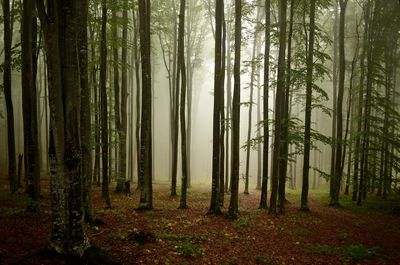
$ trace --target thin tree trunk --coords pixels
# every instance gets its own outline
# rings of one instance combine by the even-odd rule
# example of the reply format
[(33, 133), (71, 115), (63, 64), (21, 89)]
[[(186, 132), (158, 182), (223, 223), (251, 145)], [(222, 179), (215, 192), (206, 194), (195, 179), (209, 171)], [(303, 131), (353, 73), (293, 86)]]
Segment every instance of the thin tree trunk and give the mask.
[(36, 98), (37, 100), (35, 77), (36, 72), (33, 65), (36, 58), (36, 50), (33, 49), (36, 47), (36, 35), (33, 31), (36, 20), (33, 20), (34, 4), (32, 1), (23, 0), (23, 4), (22, 23), (21, 27), (22, 53), (22, 78), (23, 110), (24, 136), (25, 170), (25, 174), (27, 181), (27, 190), (29, 197), (34, 201), (28, 205), (28, 211), (33, 212), (37, 212), (39, 209), (38, 201), (40, 193), (40, 166), (39, 157), (37, 111)]
[[(122, 50), (121, 59), (122, 63), (121, 74), (121, 99), (120, 110), (119, 133), (119, 156), (119, 168), (118, 166), (119, 171), (118, 178), (119, 176), (119, 181), (124, 183), (127, 181), (126, 172), (126, 165), (127, 135), (127, 102), (128, 94), (127, 73), (127, 69), (128, 61), (127, 57), (128, 49), (128, 4), (127, 0), (124, 0), (124, 5), (122, 15), (124, 22), (122, 32)], [(122, 186), (125, 187), (125, 185)]]
[(242, 14), (242, 4), (241, 0), (235, 0), (235, 48), (234, 71), (234, 86), (232, 112), (232, 153), (231, 157), (232, 161), (231, 166), (231, 194), (228, 217), (235, 219), (238, 217), (238, 201), (239, 179), (239, 166), (240, 162), (239, 151), (240, 146), (239, 142), (240, 138), (240, 75), (241, 53), (241, 30), (242, 22), (241, 24)]
[(188, 173), (187, 147), (186, 128), (186, 119), (185, 115), (186, 107), (186, 103), (185, 105), (187, 87), (186, 84), (186, 74), (185, 61), (184, 50), (185, 46), (184, 41), (185, 17), (185, 0), (181, 0), (180, 5), (179, 21), (178, 40), (178, 69), (181, 73), (181, 80), (177, 79), (178, 82), (181, 81), (180, 109), (181, 139), (181, 145), (182, 167), (182, 176), (181, 193), (179, 209), (184, 209), (188, 208), (187, 203), (187, 195)]
[(100, 94), (101, 100), (101, 135), (102, 157), (102, 195), (106, 203), (106, 207), (110, 208), (111, 206), (109, 191), (109, 147), (108, 124), (107, 94), (106, 80), (107, 76), (107, 41), (106, 37), (107, 23), (107, 0), (102, 0), (102, 8), (101, 31), (100, 56)]
[(268, 176), (269, 154), (269, 89), (269, 66), (270, 49), (271, 39), (270, 35), (271, 29), (270, 30), (271, 24), (270, 14), (271, 8), (271, 4), (270, 0), (265, 0), (265, 40), (264, 63), (264, 71), (263, 78), (264, 76), (263, 93), (264, 97), (263, 106), (263, 131), (264, 135), (263, 150), (263, 166), (261, 194), (260, 206), (258, 207), (261, 209), (267, 209)]
[(16, 172), (16, 162), (15, 139), (14, 118), (14, 114), (12, 96), (12, 84), (11, 73), (12, 73), (11, 62), (12, 58), (11, 57), (12, 36), (10, 8), (10, 1), (4, 0), (2, 2), (4, 22), (4, 58), (3, 81), (3, 86), (5, 98), (7, 114), (7, 134), (8, 156), (8, 176), (10, 183), (10, 189), (11, 193), (17, 193), (18, 187)]
[(305, 126), (304, 139), (304, 151), (303, 174), (303, 179), (301, 201), (301, 210), (305, 211), (309, 211), (308, 202), (309, 180), (310, 159), (311, 139), (311, 125), (312, 103), (313, 70), (314, 50), (315, 28), (315, 10), (316, 0), (311, 0), (310, 13), (310, 20), (309, 41), (308, 45), (307, 66), (307, 74), (306, 97)]
[[(250, 94), (249, 101), (248, 124), (247, 136), (246, 157), (246, 162), (245, 181), (245, 185), (244, 194), (249, 194), (249, 178), (250, 162), (251, 142), (252, 122), (253, 100), (254, 89), (254, 85), (256, 70), (256, 65), (255, 61), (257, 54), (256, 54), (258, 46), (258, 31), (257, 27), (255, 27), (253, 47), (252, 48), (251, 68), (250, 79)], [(257, 6), (256, 23), (260, 20), (260, 3), (258, 2)]]

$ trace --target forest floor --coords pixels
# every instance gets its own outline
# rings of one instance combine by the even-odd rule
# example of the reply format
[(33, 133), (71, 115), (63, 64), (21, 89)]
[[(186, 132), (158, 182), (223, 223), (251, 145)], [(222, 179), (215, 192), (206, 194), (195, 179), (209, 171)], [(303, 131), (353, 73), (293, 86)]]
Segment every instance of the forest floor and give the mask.
[[(190, 189), (188, 195), (189, 209), (177, 209), (180, 197), (170, 197), (168, 184), (159, 184), (154, 186), (154, 211), (136, 211), (138, 204), (138, 192), (134, 191), (131, 198), (111, 193), (112, 209), (105, 209), (100, 194), (100, 187), (94, 187), (94, 205), (96, 217), (105, 224), (89, 227), (88, 232), (91, 243), (103, 249), (115, 261), (121, 264), (269, 264), (400, 264), (400, 216), (394, 214), (390, 209), (399, 206), (400, 201), (396, 199), (384, 202), (371, 196), (362, 207), (355, 206), (349, 199), (343, 196), (341, 208), (331, 208), (327, 206), (328, 196), (326, 191), (310, 191), (310, 212), (299, 211), (299, 191), (288, 191), (287, 197), (289, 201), (285, 215), (277, 216), (258, 209), (260, 191), (252, 190), (250, 195), (239, 194), (240, 218), (234, 222), (222, 216), (214, 216), (206, 215), (209, 206), (210, 190), (205, 186)], [(35, 251), (46, 245), (51, 229), (51, 219), (49, 191), (44, 188), (40, 214), (32, 215), (25, 212), (27, 199), (22, 195), (11, 197), (2, 189), (0, 200), (0, 264), (65, 264), (59, 259), (34, 255)], [(225, 205), (229, 204), (229, 196), (225, 196)]]

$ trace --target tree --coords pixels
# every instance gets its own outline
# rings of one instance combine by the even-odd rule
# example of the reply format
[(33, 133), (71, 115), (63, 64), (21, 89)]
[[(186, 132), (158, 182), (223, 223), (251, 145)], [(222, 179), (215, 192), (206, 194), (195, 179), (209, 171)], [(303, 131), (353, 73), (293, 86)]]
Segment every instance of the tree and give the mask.
[(12, 56), (12, 52), (11, 48), (12, 44), (12, 24), (10, 12), (10, 1), (6, 0), (2, 2), (4, 21), (4, 55), (3, 78), (3, 86), (5, 98), (7, 114), (7, 123), (8, 157), (8, 177), (10, 181), (10, 189), (11, 193), (17, 193), (18, 187), (16, 172), (15, 134), (14, 129), (14, 116), (12, 96), (12, 84), (11, 73), (12, 69), (11, 64)]
[(335, 206), (339, 204), (339, 197), (342, 175), (342, 158), (342, 151), (343, 145), (342, 141), (343, 131), (343, 96), (344, 92), (345, 72), (345, 50), (344, 44), (345, 22), (345, 14), (346, 10), (347, 0), (339, 0), (340, 10), (339, 33), (339, 82), (338, 87), (337, 110), (337, 121), (336, 144), (335, 164), (335, 168), (334, 175), (330, 177), (332, 182), (330, 196), (331, 196), (330, 205)]
[[(89, 241), (87, 237), (84, 222), (83, 196), (82, 155), (80, 131), (81, 99), (80, 64), (78, 48), (79, 24), (87, 22), (82, 18), (87, 16), (87, 1), (75, 1), (67, 2), (47, 1), (47, 10), (43, 0), (36, 1), (39, 16), (43, 30), (49, 75), (49, 95), (51, 134), (51, 153), (52, 165), (51, 172), (52, 210), (53, 214), (52, 229), (49, 245), (50, 249), (60, 254), (77, 256), (81, 257), (89, 247)], [(84, 28), (88, 25), (83, 24)]]
[(310, 22), (308, 50), (307, 61), (307, 75), (306, 98), (305, 123), (304, 140), (304, 151), (303, 174), (303, 179), (301, 201), (301, 210), (305, 211), (309, 210), (308, 205), (309, 176), (310, 160), (311, 134), (311, 122), (312, 100), (313, 75), (314, 55), (315, 24), (315, 5), (316, 0), (311, 0), (310, 11)]
[(242, 13), (242, 5), (241, 0), (235, 0), (235, 48), (234, 71), (234, 88), (232, 105), (232, 153), (231, 157), (232, 161), (231, 166), (231, 195), (229, 209), (229, 217), (235, 219), (238, 217), (238, 202), (239, 180), (239, 156), (240, 116), (240, 75), (241, 53), (241, 29), (242, 25), (241, 21)]
[(152, 100), (151, 81), (151, 53), (150, 44), (151, 40), (150, 35), (150, 0), (139, 0), (139, 22), (140, 44), (142, 71), (142, 97), (141, 120), (140, 147), (140, 174), (139, 178), (142, 183), (140, 185), (140, 196), (139, 209), (145, 210), (153, 208), (152, 201), (152, 182), (151, 167), (152, 163), (151, 148), (152, 144), (151, 135)]
[(82, 22), (78, 24), (78, 44), (77, 44), (79, 52), (79, 68), (81, 92), (81, 115), (80, 119), (82, 158), (83, 197), (83, 204), (85, 215), (85, 221), (89, 223), (93, 223), (94, 217), (91, 198), (92, 176), (92, 141), (91, 118), (91, 88), (89, 87), (88, 64), (88, 38), (87, 34), (88, 14), (88, 3), (84, 1), (80, 1), (78, 7), (81, 12), (78, 12), (77, 19)]
[(212, 186), (211, 199), (209, 211), (210, 214), (221, 214), (219, 199), (219, 191), (220, 165), (221, 153), (220, 146), (221, 116), (221, 108), (224, 108), (221, 105), (221, 97), (223, 97), (223, 88), (221, 85), (222, 76), (224, 73), (224, 69), (222, 69), (222, 34), (223, 20), (224, 5), (223, 0), (216, 0), (215, 31), (215, 61), (214, 84), (214, 105), (213, 116), (213, 143), (212, 166)]
[[(115, 156), (116, 164), (116, 177), (117, 183), (115, 191), (118, 193), (123, 193), (126, 179), (126, 164), (127, 136), (127, 99), (128, 95), (127, 80), (127, 58), (128, 44), (127, 40), (128, 34), (128, 5), (127, 1), (123, 1), (122, 8), (122, 35), (121, 44), (114, 42), (113, 47), (113, 62), (114, 92), (115, 102), (114, 106), (115, 122), (115, 127), (117, 134), (114, 136), (117, 138), (116, 143), (116, 152)], [(112, 22), (111, 26), (113, 39), (117, 41), (119, 29), (121, 25), (120, 18), (118, 15), (119, 7), (117, 3), (114, 3), (112, 9)], [(122, 46), (121, 57), (121, 61), (119, 55), (119, 47)], [(121, 76), (119, 72), (120, 64), (121, 66)], [(120, 80), (120, 75), (121, 77), (121, 83)]]
[(283, 213), (285, 200), (284, 196), (285, 190), (286, 172), (284, 171), (287, 161), (285, 158), (285, 142), (287, 141), (285, 131), (288, 121), (286, 115), (287, 111), (285, 106), (286, 102), (285, 69), (286, 33), (286, 25), (287, 1), (285, 0), (280, 1), (279, 29), (279, 45), (278, 68), (277, 84), (275, 118), (275, 123), (274, 146), (272, 166), (271, 187), (270, 207), (269, 210), (270, 213), (278, 213), (277, 208), (277, 199), (279, 194), (279, 212)]
[(23, 3), (22, 26), (21, 36), (22, 52), (22, 74), (21, 79), (23, 99), (23, 112), (24, 134), (25, 171), (27, 182), (27, 190), (30, 197), (33, 201), (28, 207), (29, 212), (38, 212), (38, 201), (40, 193), (40, 171), (39, 158), (38, 139), (37, 108), (36, 101), (37, 100), (35, 79), (36, 73), (34, 66), (34, 62), (36, 62), (36, 50), (33, 49), (36, 47), (36, 35), (33, 31), (37, 19), (33, 17), (34, 7), (34, 2), (25, 0)]
[(268, 180), (268, 175), (269, 153), (269, 91), (269, 65), (270, 49), (271, 39), (270, 35), (271, 29), (270, 30), (271, 25), (270, 14), (271, 4), (270, 0), (265, 0), (265, 39), (264, 62), (264, 76), (263, 93), (264, 97), (263, 106), (263, 131), (264, 135), (263, 152), (263, 162), (262, 183), (261, 192), (260, 209), (267, 209), (267, 202)]
[(181, 73), (181, 78), (177, 77), (177, 82), (181, 82), (180, 108), (181, 139), (182, 170), (182, 181), (181, 186), (180, 209), (187, 209), (187, 197), (188, 175), (187, 146), (185, 113), (186, 109), (185, 110), (186, 90), (187, 90), (186, 83), (186, 70), (185, 66), (184, 45), (185, 14), (185, 0), (181, 0), (180, 5), (179, 21), (178, 38), (178, 58), (177, 71)]
[(249, 101), (248, 124), (247, 136), (246, 157), (246, 162), (245, 183), (245, 187), (244, 194), (249, 194), (249, 180), (250, 160), (251, 142), (252, 122), (253, 102), (253, 98), (256, 75), (257, 67), (258, 69), (256, 58), (259, 54), (259, 30), (257, 26), (259, 22), (261, 14), (260, 0), (257, 4), (256, 19), (256, 26), (254, 30), (254, 37), (252, 51), (252, 56), (250, 64), (251, 64), (250, 83), (250, 96)]
[(109, 194), (109, 150), (108, 124), (107, 95), (107, 88), (106, 84), (107, 80), (107, 39), (106, 35), (107, 27), (107, 0), (102, 0), (102, 14), (101, 23), (100, 58), (100, 89), (101, 129), (101, 135), (102, 157), (102, 195), (105, 200), (107, 208), (111, 208), (111, 204)]

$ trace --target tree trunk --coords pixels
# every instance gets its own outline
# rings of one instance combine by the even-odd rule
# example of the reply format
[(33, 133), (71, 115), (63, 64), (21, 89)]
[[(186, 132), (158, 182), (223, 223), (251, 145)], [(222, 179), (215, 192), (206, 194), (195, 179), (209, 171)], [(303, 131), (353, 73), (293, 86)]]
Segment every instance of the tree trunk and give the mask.
[(179, 21), (178, 40), (178, 68), (177, 70), (181, 72), (181, 80), (177, 79), (177, 82), (181, 81), (180, 109), (181, 139), (181, 145), (182, 167), (182, 174), (181, 193), (179, 209), (187, 209), (187, 195), (188, 173), (187, 149), (186, 128), (186, 116), (185, 118), (186, 107), (185, 103), (186, 97), (186, 74), (185, 61), (184, 50), (185, 46), (184, 41), (185, 17), (185, 0), (181, 0), (180, 5)]
[(340, 9), (339, 28), (339, 82), (338, 86), (337, 111), (337, 120), (336, 143), (335, 166), (335, 171), (332, 179), (330, 180), (334, 183), (331, 185), (330, 200), (330, 206), (335, 206), (339, 205), (339, 197), (342, 175), (342, 159), (343, 138), (343, 102), (345, 75), (345, 48), (344, 44), (345, 24), (345, 14), (346, 10), (347, 0), (339, 0)]
[(270, 0), (265, 0), (265, 40), (264, 63), (264, 71), (263, 78), (264, 76), (263, 93), (264, 97), (263, 106), (263, 131), (264, 135), (263, 150), (263, 164), (262, 183), (261, 192), (260, 209), (267, 209), (268, 176), (269, 154), (269, 89), (269, 71), (270, 67), (269, 63), (271, 39), (270, 35), (271, 31), (271, 20), (270, 18), (271, 4)]
[(8, 176), (10, 183), (10, 189), (11, 193), (17, 193), (18, 187), (16, 172), (16, 159), (15, 144), (14, 115), (12, 97), (12, 81), (11, 77), (12, 69), (11, 65), (12, 61), (12, 52), (11, 48), (12, 44), (12, 36), (10, 8), (10, 1), (4, 0), (2, 2), (4, 21), (4, 59), (3, 80), (4, 92), (6, 105), (7, 115), (7, 133), (8, 155)]
[(275, 123), (274, 148), (272, 168), (271, 189), (270, 205), (269, 212), (272, 213), (278, 213), (277, 208), (277, 198), (279, 194), (279, 202), (280, 212), (283, 213), (284, 209), (284, 203), (285, 182), (286, 172), (283, 172), (285, 163), (288, 163), (284, 161), (285, 151), (285, 127), (287, 127), (287, 118), (285, 114), (286, 110), (285, 103), (286, 98), (285, 71), (286, 32), (286, 26), (287, 0), (282, 0), (280, 3), (280, 25), (279, 42), (280, 46), (279, 49), (278, 66), (277, 87), (275, 109)]
[(36, 85), (34, 76), (35, 72), (33, 64), (36, 59), (36, 54), (34, 48), (36, 45), (36, 39), (32, 38), (37, 36), (33, 34), (33, 25), (37, 20), (33, 20), (34, 4), (32, 1), (23, 0), (23, 5), (21, 39), (22, 47), (22, 78), (23, 110), (24, 136), (25, 170), (25, 174), (27, 182), (27, 190), (29, 197), (34, 201), (28, 205), (28, 211), (33, 212), (37, 212), (39, 209), (38, 201), (40, 193), (40, 169), (38, 139), (37, 108), (36, 101), (37, 97), (36, 92)]
[(142, 87), (143, 91), (142, 95), (141, 118), (140, 150), (140, 175), (139, 179), (143, 182), (140, 186), (140, 196), (139, 209), (145, 210), (153, 208), (152, 199), (152, 170), (151, 168), (152, 164), (151, 147), (152, 149), (151, 128), (152, 106), (151, 74), (151, 53), (150, 44), (151, 40), (150, 35), (150, 0), (139, 1), (139, 20), (140, 42), (142, 73)]
[(240, 143), (239, 144), (240, 138), (240, 75), (241, 53), (241, 29), (242, 25), (241, 21), (242, 17), (242, 4), (241, 0), (235, 0), (235, 44), (234, 79), (234, 85), (232, 113), (232, 153), (231, 157), (232, 161), (231, 166), (231, 194), (228, 217), (235, 219), (238, 217), (238, 202), (239, 180), (239, 173), (240, 159), (239, 155)]
[(213, 137), (212, 172), (212, 186), (211, 199), (209, 211), (210, 214), (221, 214), (219, 199), (219, 192), (220, 168), (221, 150), (220, 146), (221, 118), (221, 97), (223, 97), (223, 87), (221, 87), (222, 81), (222, 77), (224, 74), (224, 69), (222, 69), (222, 49), (223, 19), (224, 5), (223, 0), (216, 0), (215, 26), (215, 63), (214, 86), (214, 96), (213, 127)]
[(50, 248), (57, 253), (82, 257), (89, 246), (84, 220), (85, 213), (83, 203), (83, 185), (80, 129), (81, 97), (80, 57), (78, 39), (80, 26), (87, 28), (86, 21), (82, 17), (87, 15), (87, 9), (82, 9), (82, 5), (87, 6), (87, 1), (60, 3), (54, 0), (48, 2), (47, 14), (43, 0), (36, 0), (37, 7), (44, 34), (49, 76), (49, 95), (52, 139), (51, 143), (52, 171), (51, 185), (52, 197), (52, 211), (53, 215), (52, 230), (49, 244)]
[(137, 176), (138, 180), (137, 189), (140, 190), (141, 185), (143, 181), (140, 178), (140, 131), (141, 125), (140, 121), (141, 113), (141, 90), (142, 90), (140, 82), (140, 60), (138, 42), (138, 23), (136, 17), (136, 9), (132, 12), (133, 18), (134, 30), (134, 34), (133, 49), (135, 65), (136, 95), (136, 120), (135, 133), (137, 153)]
[(338, 14), (338, 0), (335, 0), (334, 7), (334, 17), (333, 34), (334, 32), (333, 41), (333, 77), (332, 75), (333, 81), (333, 98), (332, 96), (333, 101), (332, 122), (332, 137), (331, 156), (330, 179), (331, 177), (330, 186), (330, 194), (331, 196), (334, 189), (334, 181), (333, 181), (335, 174), (335, 168), (336, 148), (337, 114), (337, 98), (338, 76), (338, 60), (339, 62), (338, 55), (338, 21), (339, 23)]
[(314, 49), (315, 29), (315, 5), (316, 0), (311, 0), (310, 13), (310, 18), (309, 41), (308, 45), (307, 66), (307, 73), (306, 96), (305, 124), (304, 141), (304, 151), (303, 174), (303, 179), (301, 199), (301, 210), (305, 211), (309, 211), (308, 202), (309, 180), (310, 159), (311, 139), (311, 125), (312, 103), (313, 72)]
[(108, 124), (107, 94), (106, 77), (107, 79), (107, 41), (106, 37), (107, 23), (107, 0), (102, 0), (102, 8), (101, 31), (100, 56), (100, 84), (101, 118), (101, 135), (102, 157), (102, 195), (106, 203), (106, 207), (110, 208), (111, 206), (109, 191), (109, 147)]
[(88, 80), (88, 49), (87, 26), (87, 15), (88, 5), (87, 1), (79, 1), (77, 12), (78, 19), (82, 22), (78, 24), (78, 40), (79, 62), (81, 98), (81, 131), (82, 165), (83, 191), (83, 205), (85, 213), (85, 221), (91, 224), (94, 220), (91, 198), (92, 174), (92, 142), (91, 119), (91, 92)]
[[(127, 0), (124, 0), (124, 5), (122, 14), (124, 22), (122, 32), (122, 50), (121, 59), (122, 63), (121, 74), (121, 90), (120, 119), (118, 126), (119, 138), (119, 156), (119, 168), (118, 166), (119, 174), (118, 172), (119, 181), (124, 183), (127, 181), (126, 172), (126, 165), (127, 137), (127, 102), (128, 94), (127, 73), (127, 69), (128, 61), (127, 57), (128, 47), (128, 4)], [(125, 187), (125, 185), (122, 186)]]

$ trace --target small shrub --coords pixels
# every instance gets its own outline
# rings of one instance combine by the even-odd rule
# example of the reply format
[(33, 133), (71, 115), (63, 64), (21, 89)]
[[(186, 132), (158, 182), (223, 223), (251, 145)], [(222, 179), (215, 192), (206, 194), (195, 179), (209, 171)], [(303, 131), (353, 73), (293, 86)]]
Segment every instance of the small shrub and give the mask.
[(167, 232), (163, 232), (165, 231), (156, 233), (156, 238), (159, 239), (172, 240), (176, 240), (180, 238), (175, 234)]
[(371, 259), (377, 255), (377, 248), (368, 248), (362, 245), (348, 245), (350, 246), (345, 246), (340, 249), (340, 254), (343, 260), (346, 261), (354, 262)]
[(303, 228), (297, 228), (299, 229), (295, 229), (295, 231), (294, 231), (297, 236), (302, 237), (307, 237), (311, 236), (312, 232), (310, 230)]
[(181, 252), (182, 256), (187, 257), (199, 257), (203, 256), (204, 252), (204, 250), (203, 249), (191, 244), (192, 243), (186, 243), (181, 246)]
[(340, 233), (339, 233), (337, 237), (338, 237), (339, 240), (343, 241), (347, 239), (348, 239), (349, 235), (348, 233), (344, 232)]
[(254, 222), (251, 219), (247, 218), (241, 218), (235, 221), (234, 222), (234, 227), (241, 229), (244, 228), (248, 227), (252, 227), (254, 226)]
[(318, 245), (316, 246), (308, 247), (306, 250), (306, 252), (313, 254), (320, 254), (333, 255), (337, 253), (336, 249), (332, 247), (325, 245)]
[(275, 264), (272, 258), (263, 256), (256, 256), (255, 258), (256, 264), (267, 265), (273, 265)]

